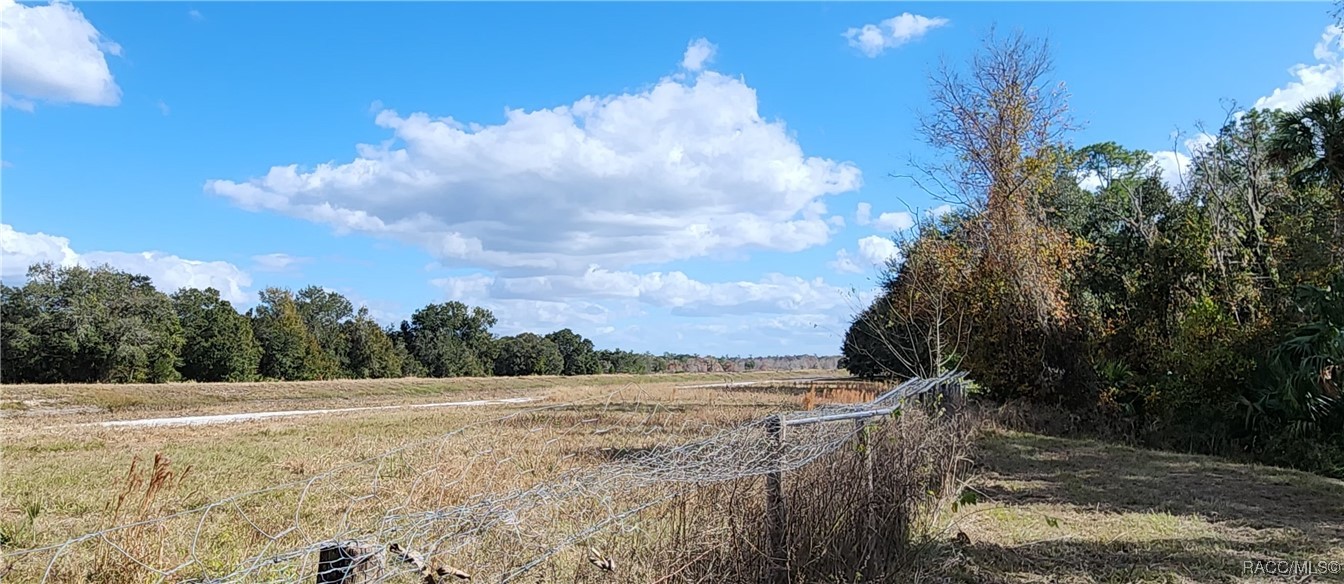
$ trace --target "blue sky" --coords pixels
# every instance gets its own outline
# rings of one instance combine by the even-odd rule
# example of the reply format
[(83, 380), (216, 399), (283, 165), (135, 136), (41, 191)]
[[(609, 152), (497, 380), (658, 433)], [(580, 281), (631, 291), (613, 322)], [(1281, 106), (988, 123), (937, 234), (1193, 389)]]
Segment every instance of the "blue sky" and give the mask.
[(916, 115), (927, 103), (926, 75), (940, 58), (963, 62), (991, 25), (1050, 38), (1058, 79), (1068, 85), (1077, 146), (1107, 139), (1154, 152), (1168, 174), (1180, 169), (1201, 122), (1216, 129), (1229, 104), (1287, 107), (1344, 85), (1344, 42), (1324, 3), (538, 3), (19, 3), (3, 0), (0, 240), (5, 282), (18, 283), (29, 262), (103, 263), (152, 276), (162, 289), (214, 286), (245, 310), (263, 287), (320, 285), (343, 293), (389, 324), (427, 303), (455, 299), (495, 310), (501, 334), (572, 328), (604, 347), (716, 354), (836, 353), (848, 320), (871, 291), (878, 263), (898, 250), (887, 236), (909, 225), (908, 212), (935, 212), (942, 204), (896, 178), (909, 158), (931, 156), (915, 132)]

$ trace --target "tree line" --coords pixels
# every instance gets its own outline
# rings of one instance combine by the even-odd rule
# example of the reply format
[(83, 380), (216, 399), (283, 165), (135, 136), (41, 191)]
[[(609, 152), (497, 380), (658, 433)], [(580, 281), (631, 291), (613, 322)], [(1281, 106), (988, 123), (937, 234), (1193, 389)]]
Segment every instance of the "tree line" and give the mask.
[(1149, 445), (1249, 456), (1344, 477), (1344, 115), (1344, 96), (1335, 92), (1290, 110), (1233, 111), (1220, 128), (1189, 144), (1190, 156), (1176, 185), (1163, 180), (1152, 154), (1105, 142), (1073, 149), (1067, 141), (1072, 125), (1062, 87), (1049, 81), (1050, 59), (1046, 44), (1020, 36), (990, 39), (966, 68), (948, 66), (931, 75), (933, 110), (922, 115), (921, 134), (947, 157), (921, 164), (911, 179), (940, 197), (963, 204), (960, 211), (922, 223), (899, 242), (905, 258), (887, 267), (881, 297), (855, 318), (844, 339), (841, 367), (867, 377), (925, 375), (947, 369), (967, 369), (990, 399), (1048, 404)]
[(242, 314), (215, 289), (184, 288), (170, 295), (155, 288), (148, 277), (118, 270), (110, 266), (59, 266), (43, 263), (30, 266), (23, 286), (0, 285), (0, 381), (7, 383), (155, 383), (188, 380), (201, 382), (359, 378), (558, 375), (584, 375), (612, 373), (709, 372), (835, 368), (839, 356), (712, 357), (596, 349), (592, 341), (567, 328), (544, 335), (527, 332), (507, 337), (491, 333), (497, 318), (488, 310), (454, 301), (424, 306), (396, 327), (381, 327), (363, 306), (357, 309), (341, 294), (312, 285), (296, 291), (279, 288), (261, 290), (257, 305)]

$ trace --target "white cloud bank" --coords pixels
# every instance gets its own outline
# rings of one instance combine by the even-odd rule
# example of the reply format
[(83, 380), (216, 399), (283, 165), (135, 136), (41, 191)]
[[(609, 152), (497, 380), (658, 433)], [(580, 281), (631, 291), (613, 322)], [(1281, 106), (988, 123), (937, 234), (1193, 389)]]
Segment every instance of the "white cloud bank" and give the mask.
[[(445, 298), (491, 309), (499, 320), (497, 328), (501, 335), (571, 328), (605, 346), (674, 348), (679, 341), (695, 338), (695, 345), (682, 345), (683, 349), (714, 353), (759, 353), (773, 346), (790, 347), (793, 352), (835, 353), (845, 324), (859, 302), (852, 292), (829, 284), (820, 278), (807, 279), (775, 273), (753, 281), (703, 282), (676, 271), (638, 274), (626, 271), (609, 271), (594, 267), (580, 275), (509, 278), (479, 273), (435, 279), (431, 283), (442, 290)], [(730, 328), (736, 332), (734, 338), (706, 337), (703, 332)], [(668, 321), (659, 311), (675, 317), (693, 317), (691, 323)], [(799, 324), (794, 328), (781, 327), (781, 323)], [(827, 326), (822, 331), (812, 326), (819, 323)], [(686, 331), (687, 337), (677, 336), (677, 331)]]
[(1344, 90), (1344, 27), (1337, 25), (1330, 25), (1324, 30), (1312, 53), (1317, 63), (1310, 65), (1301, 62), (1288, 69), (1294, 80), (1283, 87), (1274, 89), (1269, 95), (1260, 98), (1253, 104), (1256, 109), (1272, 109), (1293, 110), (1308, 100), (1329, 94), (1330, 92)]
[(447, 298), (461, 301), (512, 300), (563, 302), (577, 302), (579, 311), (595, 306), (589, 300), (633, 301), (655, 307), (671, 309), (672, 314), (687, 316), (707, 316), (754, 313), (791, 313), (807, 310), (829, 310), (845, 304), (845, 290), (828, 284), (821, 278), (807, 279), (775, 273), (769, 274), (757, 281), (704, 282), (691, 278), (679, 271), (644, 273), (605, 270), (594, 266), (579, 275), (552, 275), (507, 278), (481, 274), (434, 279), (432, 283), (445, 291)]
[(0, 83), (3, 87), (3, 101), (5, 106), (31, 111), (36, 100), (57, 103), (75, 103), (100, 106), (119, 105), (121, 93), (108, 67), (105, 54), (121, 56), (121, 47), (107, 39), (75, 8), (67, 2), (59, 1), (43, 5), (24, 5), (11, 0), (0, 0)]
[(866, 24), (861, 27), (850, 27), (843, 35), (847, 40), (849, 45), (871, 58), (875, 58), (888, 49), (894, 49), (924, 36), (931, 30), (945, 26), (950, 23), (949, 19), (938, 17), (927, 17), (906, 12), (897, 16), (884, 20), (878, 24)]
[[(573, 103), (534, 111), (506, 109), (506, 122), (488, 126), (420, 113), (403, 116), (386, 108), (376, 115), (375, 124), (391, 131), (393, 139), (378, 145), (358, 145), (355, 160), (303, 168), (294, 164), (275, 166), (264, 175), (244, 181), (211, 180), (205, 189), (246, 209), (270, 211), (330, 225), (340, 232), (359, 232), (422, 246), (447, 267), (478, 267), (520, 273), (580, 273), (593, 263), (614, 269), (753, 249), (792, 252), (827, 243), (835, 226), (827, 222), (824, 197), (859, 189), (862, 173), (852, 164), (806, 154), (782, 121), (762, 119), (755, 90), (738, 79), (704, 69), (689, 78), (680, 74), (663, 78), (644, 92), (583, 98)], [(712, 51), (691, 43), (682, 65), (702, 67)]]
[(20, 280), (26, 277), (27, 268), (33, 264), (49, 261), (61, 266), (81, 265), (88, 267), (107, 264), (124, 271), (149, 276), (157, 288), (169, 294), (183, 287), (201, 288), (214, 287), (220, 291), (221, 297), (234, 303), (248, 303), (252, 297), (243, 290), (251, 285), (251, 276), (230, 263), (219, 261), (210, 262), (186, 259), (156, 251), (137, 253), (98, 251), (79, 253), (72, 249), (68, 238), (41, 233), (26, 233), (18, 231), (8, 224), (0, 224), (0, 276), (7, 280)]

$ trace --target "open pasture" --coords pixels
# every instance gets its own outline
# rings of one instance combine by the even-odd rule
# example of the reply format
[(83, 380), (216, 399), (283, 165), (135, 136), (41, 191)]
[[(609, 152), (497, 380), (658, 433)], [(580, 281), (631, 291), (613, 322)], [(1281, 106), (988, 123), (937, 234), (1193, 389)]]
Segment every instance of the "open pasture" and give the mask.
[[(236, 576), (241, 581), (292, 581), (311, 578), (313, 546), (337, 536), (368, 536), (434, 552), (470, 571), (502, 573), (519, 558), (571, 552), (564, 542), (590, 528), (610, 553), (651, 547), (640, 537), (666, 540), (675, 521), (634, 527), (626, 520), (648, 501), (662, 502), (661, 494), (611, 489), (586, 492), (587, 485), (562, 486), (582, 472), (658, 446), (684, 444), (776, 411), (805, 409), (829, 402), (869, 400), (878, 386), (846, 382), (828, 390), (816, 382), (780, 381), (777, 373), (749, 375), (679, 375), (619, 378), (349, 381), (273, 384), (182, 384), (162, 386), (21, 386), (5, 391), (6, 403), (46, 403), (5, 417), (3, 506), (0, 510), (0, 542), (17, 580), (136, 582)], [(190, 414), (401, 405), (473, 401), (484, 405), (355, 411), (205, 425), (104, 427), (99, 422)], [(483, 525), (453, 524), (470, 536), (430, 529), (435, 511), (473, 510)], [(484, 548), (513, 551), (512, 557), (464, 559), (461, 553)], [(515, 505), (510, 502), (540, 485), (535, 505)], [(439, 544), (470, 539), (471, 544), (453, 554)], [(630, 496), (602, 499), (595, 508), (589, 495), (611, 493)], [(45, 551), (15, 557), (14, 551), (46, 547)], [(62, 548), (68, 540), (111, 530)], [(530, 513), (529, 526), (509, 514)]]

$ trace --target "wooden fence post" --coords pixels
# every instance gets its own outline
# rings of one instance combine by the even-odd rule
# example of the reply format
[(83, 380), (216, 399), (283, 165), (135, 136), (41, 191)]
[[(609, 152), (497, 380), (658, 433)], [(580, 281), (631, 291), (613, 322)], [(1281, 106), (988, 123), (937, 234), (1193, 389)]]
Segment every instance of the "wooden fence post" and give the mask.
[(867, 419), (855, 419), (858, 430), (858, 444), (860, 448), (863, 496), (860, 521), (860, 537), (857, 543), (860, 547), (861, 553), (861, 570), (866, 574), (868, 568), (875, 535), (874, 520), (875, 487), (874, 478), (874, 464), (870, 438), (868, 430)]
[(384, 559), (378, 548), (357, 542), (330, 543), (320, 549), (318, 563), (317, 584), (364, 584), (379, 581), (383, 577)]
[(785, 427), (781, 416), (773, 416), (767, 422), (767, 431), (775, 470), (766, 475), (766, 515), (769, 544), (769, 581), (773, 584), (787, 584), (789, 577), (788, 525), (783, 493), (782, 472)]

